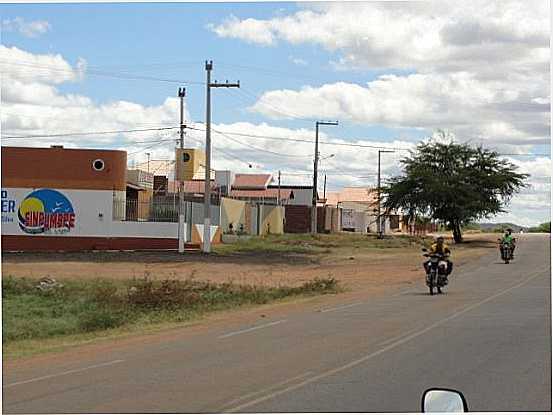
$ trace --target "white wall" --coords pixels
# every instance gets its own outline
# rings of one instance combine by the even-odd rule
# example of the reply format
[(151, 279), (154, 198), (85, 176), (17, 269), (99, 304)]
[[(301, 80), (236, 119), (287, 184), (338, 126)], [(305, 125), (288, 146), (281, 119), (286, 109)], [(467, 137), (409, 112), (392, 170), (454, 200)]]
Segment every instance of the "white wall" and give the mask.
[(303, 189), (291, 189), (294, 194), (294, 199), (288, 200), (286, 204), (292, 205), (312, 206), (312, 201), (313, 193), (312, 189)]
[[(162, 222), (129, 222), (113, 220), (112, 215), (114, 192), (101, 190), (73, 190), (61, 189), (57, 190), (68, 199), (72, 206), (75, 214), (75, 226), (64, 233), (57, 233), (52, 230), (32, 235), (25, 232), (19, 226), (18, 212), (21, 202), (36, 189), (10, 188), (2, 188), (2, 225), (1, 234), (6, 235), (27, 235), (36, 237), (59, 236), (117, 237), (131, 237), (178, 238), (178, 224)], [(184, 228), (185, 236), (187, 227), (185, 224)], [(13, 211), (7, 207), (14, 206)], [(121, 198), (120, 193), (115, 196)]]
[[(137, 222), (113, 221), (111, 225), (109, 237), (135, 237), (150, 238), (178, 238), (178, 223), (164, 222)], [(186, 231), (187, 227), (185, 223), (184, 230), (185, 240), (188, 240)]]

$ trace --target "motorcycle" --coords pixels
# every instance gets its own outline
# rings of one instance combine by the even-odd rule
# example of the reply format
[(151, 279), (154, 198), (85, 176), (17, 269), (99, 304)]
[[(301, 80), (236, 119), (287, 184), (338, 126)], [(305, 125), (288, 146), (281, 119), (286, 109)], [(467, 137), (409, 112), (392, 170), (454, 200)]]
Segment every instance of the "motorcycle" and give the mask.
[(501, 258), (505, 263), (505, 264), (509, 264), (509, 263), (513, 258), (512, 246), (509, 242), (503, 241), (499, 239), (500, 244), (500, 248)]
[[(426, 283), (429, 288), (430, 295), (434, 295), (434, 288), (440, 294), (442, 293), (442, 289), (447, 283), (447, 278), (446, 269), (448, 265), (444, 264), (445, 256), (442, 254), (435, 253), (431, 254), (426, 254), (422, 255), (429, 258), (428, 265), (429, 263), (428, 271), (426, 277)], [(428, 252), (424, 247), (421, 251)]]

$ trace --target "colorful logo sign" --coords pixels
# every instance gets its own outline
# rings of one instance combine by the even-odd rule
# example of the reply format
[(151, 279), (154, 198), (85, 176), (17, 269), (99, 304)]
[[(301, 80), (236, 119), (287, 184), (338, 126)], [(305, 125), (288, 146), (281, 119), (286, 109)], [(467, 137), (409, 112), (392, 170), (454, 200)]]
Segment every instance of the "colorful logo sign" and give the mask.
[(12, 223), (15, 212), (16, 203), (15, 199), (10, 197), (7, 190), (1, 189), (1, 223)]
[(51, 233), (68, 233), (71, 229), (75, 227), (75, 213), (72, 205), (68, 198), (58, 191), (50, 189), (41, 189), (32, 192), (24, 198), (19, 206), (18, 215), (20, 228), (26, 233), (32, 234)]

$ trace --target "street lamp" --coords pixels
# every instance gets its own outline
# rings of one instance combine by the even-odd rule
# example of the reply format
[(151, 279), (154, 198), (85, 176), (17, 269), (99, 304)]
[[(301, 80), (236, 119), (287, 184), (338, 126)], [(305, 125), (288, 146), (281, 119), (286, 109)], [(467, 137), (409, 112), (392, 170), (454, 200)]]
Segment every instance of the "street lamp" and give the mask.
[[(323, 195), (323, 199), (325, 199), (325, 205), (326, 203), (326, 188), (327, 176), (325, 172), (324, 179)], [(322, 161), (331, 158), (335, 156), (335, 154), (332, 154), (330, 155), (320, 159)]]
[(381, 153), (393, 153), (396, 151), (388, 150), (378, 150), (378, 165), (377, 188), (377, 204), (378, 202), (377, 224), (378, 238), (381, 239), (383, 238), (383, 233), (381, 217)]
[(331, 158), (335, 156), (335, 154), (329, 154), (331, 155), (321, 158), (320, 161), (321, 161)]
[(150, 159), (151, 153), (147, 152), (149, 153), (146, 153), (147, 157), (147, 171), (149, 174), (150, 170)]
[(338, 121), (316, 121), (316, 129), (315, 152), (314, 165), (313, 184), (312, 201), (311, 224), (311, 232), (314, 236), (317, 232), (317, 188), (318, 168), (319, 154), (318, 150), (319, 136), (319, 125), (331, 125), (335, 126), (338, 125)]

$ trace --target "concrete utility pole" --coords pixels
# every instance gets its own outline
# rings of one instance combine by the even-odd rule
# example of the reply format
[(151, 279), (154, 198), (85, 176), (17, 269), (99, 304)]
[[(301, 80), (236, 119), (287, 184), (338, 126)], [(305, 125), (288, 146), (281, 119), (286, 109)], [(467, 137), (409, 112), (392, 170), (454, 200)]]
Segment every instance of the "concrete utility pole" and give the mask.
[(318, 147), (319, 125), (331, 125), (335, 126), (338, 125), (338, 121), (329, 122), (321, 121), (316, 121), (316, 130), (315, 151), (314, 164), (313, 187), (312, 203), (311, 220), (311, 234), (314, 235), (317, 233), (317, 188), (318, 168), (319, 154)]
[(205, 177), (204, 200), (204, 226), (202, 252), (205, 253), (210, 253), (211, 249), (211, 226), (210, 205), (211, 189), (210, 185), (211, 177), (211, 88), (240, 88), (239, 80), (237, 83), (230, 83), (227, 81), (224, 83), (211, 83), (211, 72), (213, 68), (213, 61), (206, 61), (205, 66), (207, 82), (206, 83), (206, 158)]
[(383, 233), (381, 215), (381, 153), (392, 153), (395, 151), (385, 150), (378, 150), (378, 165), (377, 188), (377, 201), (378, 205), (377, 207), (378, 211), (377, 216), (377, 226), (378, 238), (381, 239), (383, 238)]
[[(179, 217), (178, 224), (178, 253), (184, 253), (185, 238), (184, 223), (184, 184), (181, 180), (178, 185), (179, 199), (179, 204), (178, 213)], [(186, 92), (185, 88), (179, 88), (178, 92), (178, 96), (180, 99), (180, 138), (179, 142), (181, 150), (184, 149), (184, 131), (185, 127), (184, 120), (184, 99)], [(181, 158), (183, 153), (181, 152)], [(189, 222), (191, 219), (189, 217)]]

